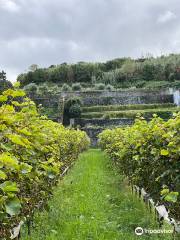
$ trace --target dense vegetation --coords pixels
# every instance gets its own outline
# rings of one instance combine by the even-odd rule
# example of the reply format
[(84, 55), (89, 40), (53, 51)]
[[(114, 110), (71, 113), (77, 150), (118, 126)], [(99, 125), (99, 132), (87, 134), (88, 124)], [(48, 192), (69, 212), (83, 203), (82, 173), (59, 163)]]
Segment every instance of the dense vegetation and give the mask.
[(87, 87), (91, 87), (95, 85), (93, 84), (103, 83), (106, 85), (110, 84), (110, 89), (112, 85), (116, 87), (130, 87), (134, 86), (138, 88), (147, 87), (161, 87), (180, 86), (180, 55), (176, 54), (171, 54), (168, 56), (163, 56), (155, 58), (150, 56), (146, 58), (137, 59), (125, 58), (120, 58), (105, 62), (106, 63), (91, 63), (81, 62), (74, 64), (69, 64), (65, 63), (58, 65), (53, 65), (48, 68), (40, 68), (36, 65), (32, 65), (29, 72), (22, 74), (18, 76), (18, 80), (21, 84), (23, 86), (33, 83), (37, 84), (50, 83), (54, 83), (57, 85), (61, 86), (65, 83), (71, 86), (72, 84), (81, 82), (82, 86), (76, 85), (73, 86), (74, 90), (80, 89), (84, 86)]
[(143, 119), (137, 119), (133, 126), (124, 128), (119, 128), (112, 130), (106, 130), (100, 134), (100, 145), (111, 157), (115, 162), (117, 166), (129, 179), (130, 183), (145, 189), (155, 201), (157, 203), (164, 203), (170, 210), (171, 215), (179, 219), (180, 217), (180, 171), (179, 167), (180, 151), (180, 114), (177, 114), (175, 118), (166, 122), (155, 116), (149, 123)]
[(52, 193), (52, 188), (57, 182), (63, 170), (73, 162), (77, 157), (79, 153), (87, 148), (89, 144), (89, 139), (85, 133), (78, 130), (66, 129), (61, 125), (51, 121), (39, 115), (35, 105), (31, 100), (27, 98), (22, 90), (16, 90), (11, 89), (4, 91), (0, 97), (0, 182), (0, 239), (9, 239), (11, 229), (19, 224), (25, 218), (30, 221), (35, 209), (40, 209), (44, 207), (48, 199)]
[(11, 82), (7, 80), (6, 75), (7, 74), (3, 71), (1, 72), (0, 73), (0, 94), (5, 90), (6, 90), (13, 87)]

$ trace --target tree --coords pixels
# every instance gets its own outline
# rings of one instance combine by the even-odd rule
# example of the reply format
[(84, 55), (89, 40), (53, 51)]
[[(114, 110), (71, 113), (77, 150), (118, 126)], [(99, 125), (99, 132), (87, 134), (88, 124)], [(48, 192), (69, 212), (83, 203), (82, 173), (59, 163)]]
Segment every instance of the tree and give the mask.
[(29, 68), (29, 70), (33, 72), (37, 70), (39, 68), (37, 64), (32, 64)]
[(71, 106), (69, 110), (69, 117), (72, 118), (79, 118), (81, 115), (81, 106), (79, 104), (75, 104)]
[(6, 81), (7, 80), (6, 75), (6, 74), (2, 69), (2, 72), (0, 72), (0, 80)]
[(70, 65), (67, 70), (67, 82), (70, 83), (74, 82), (74, 74), (72, 66)]
[(75, 97), (68, 99), (65, 103), (64, 109), (64, 113), (63, 124), (68, 125), (70, 121), (70, 118), (80, 116), (81, 114), (81, 109), (82, 103), (81, 99), (77, 97)]
[(5, 90), (6, 90), (13, 87), (12, 83), (9, 81), (8, 82), (6, 78), (6, 74), (3, 70), (1, 73), (0, 71), (0, 94)]

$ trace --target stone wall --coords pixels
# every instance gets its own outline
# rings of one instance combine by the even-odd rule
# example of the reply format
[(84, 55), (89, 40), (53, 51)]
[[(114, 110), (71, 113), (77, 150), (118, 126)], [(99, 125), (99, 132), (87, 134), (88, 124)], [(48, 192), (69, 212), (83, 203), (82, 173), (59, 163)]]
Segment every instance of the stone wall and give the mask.
[[(61, 112), (62, 98), (68, 99), (76, 96), (82, 98), (83, 106), (102, 105), (111, 105), (142, 104), (165, 103), (174, 103), (174, 93), (167, 90), (163, 90), (153, 91), (141, 89), (129, 89), (131, 90), (115, 91), (100, 91), (78, 92), (61, 92), (57, 94), (48, 93), (43, 96), (35, 94), (30, 95), (31, 99), (35, 101), (37, 105), (40, 104), (50, 113), (49, 117), (55, 121), (60, 121)], [(92, 142), (92, 146), (97, 146), (97, 136), (103, 129), (108, 128), (119, 126), (131, 125), (135, 120), (128, 118), (120, 118), (118, 119), (75, 119), (74, 126), (80, 125), (82, 129), (84, 129), (90, 137)]]
[(102, 132), (104, 129), (102, 128), (85, 128), (81, 129), (84, 130), (90, 138), (91, 140), (91, 146), (93, 147), (97, 147), (98, 145), (98, 134)]
[(171, 95), (146, 95), (136, 96), (132, 96), (128, 95), (130, 96), (114, 97), (104, 97), (96, 98), (90, 97), (92, 98), (87, 97), (83, 99), (83, 104), (84, 106), (99, 105), (119, 105), (138, 104), (150, 104), (159, 103), (169, 103), (173, 102), (173, 96)]
[(133, 124), (134, 120), (135, 119), (125, 118), (120, 118), (118, 119), (75, 119), (74, 123), (76, 127), (77, 126), (80, 125), (81, 127), (92, 126), (99, 126), (103, 127), (114, 126), (118, 126), (129, 125)]
[(173, 93), (170, 94), (168, 91), (156, 91), (142, 90), (138, 90), (134, 89), (136, 90), (112, 91), (100, 91), (78, 92), (61, 92), (57, 94), (52, 94), (48, 93), (44, 96), (42, 96), (35, 94), (30, 95), (31, 99), (33, 99), (37, 104), (41, 104), (45, 107), (52, 107), (57, 108), (60, 102), (61, 102), (64, 96), (66, 100), (67, 99), (76, 96), (81, 98), (84, 106), (99, 105), (106, 105), (121, 104), (119, 105), (134, 104), (167, 103), (172, 103), (174, 102)]
[(60, 97), (61, 99), (64, 95), (66, 99), (75, 96), (79, 97), (82, 99), (83, 103), (84, 106), (99, 105), (109, 105), (118, 104), (122, 105), (131, 104), (135, 104), (166, 103), (173, 103), (173, 94), (171, 94), (166, 91), (160, 91), (140, 90), (126, 90), (122, 91), (100, 91), (80, 92), (74, 92), (60, 93)]

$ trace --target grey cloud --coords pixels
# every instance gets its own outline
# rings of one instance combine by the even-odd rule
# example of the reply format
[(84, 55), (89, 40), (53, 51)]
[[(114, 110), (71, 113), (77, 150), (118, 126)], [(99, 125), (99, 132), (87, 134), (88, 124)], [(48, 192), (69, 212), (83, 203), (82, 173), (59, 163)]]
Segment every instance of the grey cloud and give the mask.
[(60, 0), (0, 0), (0, 64), (0, 69), (3, 68), (9, 73), (9, 77), (14, 79), (17, 74), (27, 69), (30, 64), (36, 63), (43, 67), (63, 62), (90, 61), (102, 61), (113, 58), (127, 56), (137, 57), (148, 52), (155, 54), (174, 52), (179, 52), (180, 48), (180, 18), (179, 14), (180, 10), (179, 0), (128, 0)]

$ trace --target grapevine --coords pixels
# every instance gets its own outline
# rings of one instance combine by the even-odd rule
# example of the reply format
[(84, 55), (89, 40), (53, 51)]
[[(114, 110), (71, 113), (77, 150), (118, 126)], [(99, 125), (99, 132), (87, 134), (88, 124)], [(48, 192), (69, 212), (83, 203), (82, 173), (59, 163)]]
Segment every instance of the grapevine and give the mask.
[(8, 239), (12, 228), (18, 225), (24, 218), (31, 217), (35, 209), (44, 207), (47, 201), (52, 194), (52, 188), (56, 185), (63, 170), (77, 159), (79, 153), (86, 149), (90, 143), (86, 133), (79, 130), (67, 129), (60, 124), (47, 119), (45, 116), (40, 116), (35, 104), (30, 99), (26, 97), (24, 91), (17, 89), (9, 89), (3, 92), (0, 96), (0, 238)]
[(131, 184), (144, 188), (146, 192), (150, 193), (151, 197), (155, 200), (156, 204), (164, 204), (170, 210), (170, 214), (179, 220), (180, 218), (180, 112), (173, 117), (175, 118), (165, 121), (156, 116), (149, 122), (148, 122), (142, 118), (137, 119), (134, 125), (126, 128), (118, 128), (111, 130), (106, 130), (99, 135), (100, 146), (109, 154), (114, 161), (120, 171), (124, 173), (128, 178)]

